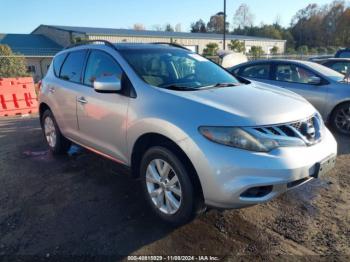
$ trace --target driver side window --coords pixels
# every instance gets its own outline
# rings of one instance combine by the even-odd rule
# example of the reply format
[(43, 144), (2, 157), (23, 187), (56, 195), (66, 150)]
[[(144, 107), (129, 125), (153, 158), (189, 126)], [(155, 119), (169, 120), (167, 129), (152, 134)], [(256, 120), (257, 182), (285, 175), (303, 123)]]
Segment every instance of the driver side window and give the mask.
[(84, 84), (90, 86), (92, 86), (94, 81), (98, 78), (100, 77), (107, 76), (115, 76), (120, 80), (121, 80), (122, 74), (122, 70), (115, 60), (109, 55), (106, 53), (102, 51), (96, 50), (94, 50), (90, 53), (86, 67), (84, 79)]
[(260, 79), (269, 79), (270, 75), (270, 65), (268, 64), (258, 64), (256, 65), (248, 66), (242, 69), (240, 73), (240, 75), (244, 77), (248, 77)]
[(309, 84), (312, 78), (313, 77), (317, 77), (315, 74), (305, 68), (292, 64), (278, 64), (276, 68), (276, 73), (275, 80), (280, 81), (296, 83)]

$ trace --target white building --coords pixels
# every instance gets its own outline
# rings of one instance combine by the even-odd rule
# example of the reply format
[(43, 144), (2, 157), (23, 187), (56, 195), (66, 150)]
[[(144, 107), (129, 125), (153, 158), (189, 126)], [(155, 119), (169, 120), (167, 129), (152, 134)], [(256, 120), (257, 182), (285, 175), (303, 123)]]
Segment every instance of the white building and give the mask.
[[(62, 46), (67, 46), (75, 40), (73, 39), (103, 40), (107, 40), (114, 43), (123, 42), (141, 43), (158, 42), (175, 42), (201, 54), (208, 43), (217, 43), (221, 48), (223, 44), (223, 34), (203, 33), (169, 32), (163, 31), (139, 30), (102, 28), (82, 27), (61, 26), (41, 25), (31, 33), (44, 35)], [(238, 35), (234, 35), (226, 34), (226, 48), (230, 40), (238, 40), (244, 42), (247, 52), (249, 51), (252, 46), (261, 46), (263, 50), (266, 54), (270, 54), (270, 51), (275, 45), (278, 49), (279, 53), (284, 53), (286, 41), (273, 39)]]

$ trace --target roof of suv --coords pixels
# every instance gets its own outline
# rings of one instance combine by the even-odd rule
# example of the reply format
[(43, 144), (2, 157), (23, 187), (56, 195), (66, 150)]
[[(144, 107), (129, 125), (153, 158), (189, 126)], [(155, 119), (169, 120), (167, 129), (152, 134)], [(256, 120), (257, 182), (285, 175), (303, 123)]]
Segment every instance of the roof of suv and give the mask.
[(117, 43), (113, 45), (119, 50), (134, 49), (167, 49), (171, 48), (172, 50), (173, 48), (180, 49), (185, 49), (185, 47), (178, 47), (174, 45), (164, 43)]
[[(150, 49), (181, 49), (189, 51), (186, 47), (172, 43), (160, 43), (162, 42), (156, 43), (112, 43), (105, 41), (100, 41), (105, 43), (104, 44), (98, 43), (100, 42), (99, 40), (95, 40), (95, 41), (83, 43), (78, 43), (74, 45), (66, 47), (65, 50), (67, 50), (80, 47), (85, 47), (87, 48), (93, 46), (108, 46), (116, 49), (117, 50), (131, 50)], [(95, 42), (97, 43), (92, 43)]]

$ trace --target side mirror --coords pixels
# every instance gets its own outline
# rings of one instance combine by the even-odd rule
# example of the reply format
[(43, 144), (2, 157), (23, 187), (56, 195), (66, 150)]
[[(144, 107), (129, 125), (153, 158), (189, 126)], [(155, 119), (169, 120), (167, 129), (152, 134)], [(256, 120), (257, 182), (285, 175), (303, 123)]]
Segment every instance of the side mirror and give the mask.
[(308, 83), (309, 84), (315, 85), (319, 85), (321, 82), (321, 78), (316, 76), (313, 76), (309, 78)]
[(115, 76), (104, 76), (102, 77), (96, 78), (96, 79), (93, 83), (94, 90), (97, 92), (104, 93), (110, 93), (117, 92), (121, 90), (121, 83), (120, 79)]

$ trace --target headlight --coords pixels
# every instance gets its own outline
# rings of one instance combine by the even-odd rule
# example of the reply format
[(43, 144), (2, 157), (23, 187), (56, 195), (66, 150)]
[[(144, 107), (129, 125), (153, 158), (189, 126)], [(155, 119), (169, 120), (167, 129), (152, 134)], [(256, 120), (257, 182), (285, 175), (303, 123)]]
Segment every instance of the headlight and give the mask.
[(252, 151), (263, 152), (267, 152), (279, 146), (278, 142), (272, 139), (268, 138), (260, 138), (256, 137), (240, 128), (234, 127), (200, 127), (199, 130), (202, 135), (208, 139), (214, 142), (225, 145)]

